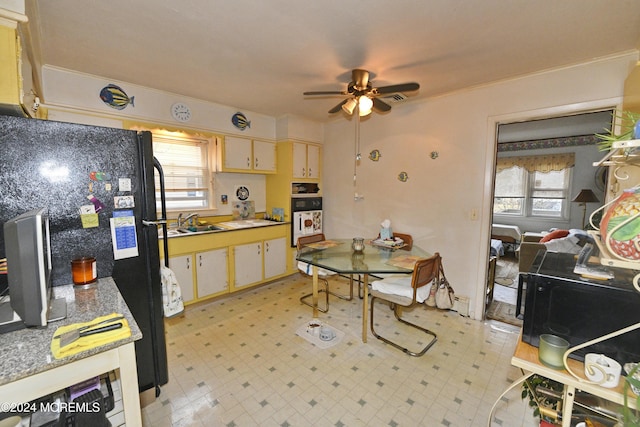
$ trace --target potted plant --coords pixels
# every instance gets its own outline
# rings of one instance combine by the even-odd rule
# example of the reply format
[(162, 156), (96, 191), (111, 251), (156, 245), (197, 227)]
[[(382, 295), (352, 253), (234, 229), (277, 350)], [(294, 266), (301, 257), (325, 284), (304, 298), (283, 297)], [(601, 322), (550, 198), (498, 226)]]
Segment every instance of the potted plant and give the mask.
[(625, 364), (625, 369), (629, 374), (624, 378), (623, 393), (623, 402), (624, 400), (623, 412), (617, 426), (622, 427), (640, 427), (640, 417), (637, 411), (630, 408), (628, 404), (628, 392), (631, 387), (636, 395), (636, 407), (640, 407), (640, 395), (636, 393), (640, 390), (640, 377), (635, 375), (638, 371), (640, 367), (640, 363), (633, 364)]
[(615, 112), (615, 121), (619, 123), (621, 132), (620, 134), (614, 134), (613, 129), (604, 129), (608, 132), (604, 134), (596, 134), (601, 140), (598, 144), (599, 151), (610, 151), (611, 148), (614, 142), (619, 141), (629, 140), (640, 137), (636, 131), (640, 122), (640, 113), (628, 111)]
[(558, 382), (536, 374), (535, 374), (523, 382), (521, 398), (524, 399), (529, 398), (529, 406), (533, 408), (533, 416), (540, 418), (540, 425), (548, 425), (557, 421), (550, 418), (541, 413), (540, 407), (551, 408), (553, 405), (550, 399), (540, 395), (537, 390), (540, 387), (557, 394), (561, 397), (564, 385)]

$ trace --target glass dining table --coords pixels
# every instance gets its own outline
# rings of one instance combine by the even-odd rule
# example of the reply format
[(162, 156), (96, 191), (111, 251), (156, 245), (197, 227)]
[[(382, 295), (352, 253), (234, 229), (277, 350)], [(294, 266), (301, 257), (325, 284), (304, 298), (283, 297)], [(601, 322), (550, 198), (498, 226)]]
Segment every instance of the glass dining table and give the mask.
[(368, 288), (369, 274), (411, 274), (416, 261), (420, 259), (429, 258), (431, 254), (414, 245), (412, 247), (392, 248), (373, 244), (371, 239), (365, 241), (364, 251), (358, 252), (352, 250), (352, 239), (332, 239), (310, 244), (297, 251), (296, 260), (308, 263), (312, 266), (313, 288), (313, 317), (318, 318), (318, 269), (320, 268), (332, 271), (342, 275), (362, 275), (363, 288), (362, 337), (363, 342), (367, 343), (368, 297)]

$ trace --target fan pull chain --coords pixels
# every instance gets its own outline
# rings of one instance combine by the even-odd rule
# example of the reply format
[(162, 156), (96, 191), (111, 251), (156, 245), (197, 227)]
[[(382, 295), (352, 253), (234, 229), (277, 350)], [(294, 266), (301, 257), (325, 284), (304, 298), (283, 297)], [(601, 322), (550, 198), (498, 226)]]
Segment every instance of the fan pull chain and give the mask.
[(357, 164), (361, 157), (360, 150), (360, 125), (359, 104), (358, 100), (357, 100), (354, 112), (355, 120), (355, 135), (354, 152), (354, 168), (353, 183), (356, 187), (357, 168)]

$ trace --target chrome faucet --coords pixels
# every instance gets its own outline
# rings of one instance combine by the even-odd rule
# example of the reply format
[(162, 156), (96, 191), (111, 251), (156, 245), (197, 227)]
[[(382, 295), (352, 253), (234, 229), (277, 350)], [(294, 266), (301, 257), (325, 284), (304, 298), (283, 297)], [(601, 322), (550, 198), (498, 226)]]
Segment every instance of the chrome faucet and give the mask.
[(194, 217), (195, 218), (195, 222), (197, 226), (198, 214), (196, 213), (192, 213), (183, 218), (183, 214), (181, 212), (178, 216), (177, 221), (177, 227), (180, 228), (184, 226), (189, 220), (189, 224), (192, 225), (194, 221)]

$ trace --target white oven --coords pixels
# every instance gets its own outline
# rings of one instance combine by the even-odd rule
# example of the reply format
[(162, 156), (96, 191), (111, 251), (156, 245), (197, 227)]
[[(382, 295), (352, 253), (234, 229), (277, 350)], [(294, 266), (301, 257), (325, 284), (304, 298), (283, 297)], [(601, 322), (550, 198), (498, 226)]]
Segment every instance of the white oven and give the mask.
[(322, 215), (322, 197), (295, 197), (291, 199), (292, 225), (292, 235), (291, 247), (297, 246), (297, 237), (315, 234), (323, 232)]

